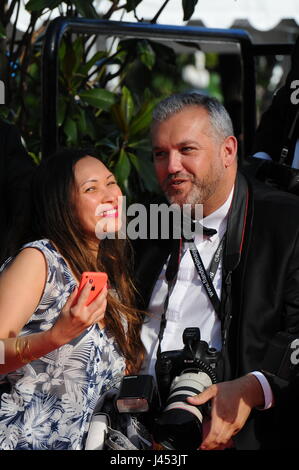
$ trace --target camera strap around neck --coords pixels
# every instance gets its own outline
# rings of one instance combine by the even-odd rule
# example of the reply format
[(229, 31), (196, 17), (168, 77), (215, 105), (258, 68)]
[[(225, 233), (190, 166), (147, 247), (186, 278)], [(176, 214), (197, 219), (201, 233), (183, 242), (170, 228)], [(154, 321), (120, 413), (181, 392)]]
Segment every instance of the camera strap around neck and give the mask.
[(203, 285), (209, 298), (218, 317), (220, 318), (220, 311), (221, 303), (213, 284), (213, 281), (219, 266), (222, 256), (225, 238), (225, 234), (221, 240), (213, 256), (209, 269), (209, 273), (207, 273), (200, 255), (193, 240), (188, 242), (190, 251), (193, 261), (195, 267)]
[[(217, 315), (220, 319), (220, 313), (221, 303), (213, 284), (213, 280), (219, 267), (223, 251), (225, 239), (225, 234), (221, 240), (213, 256), (209, 269), (209, 274), (207, 273), (200, 255), (193, 240), (184, 241), (188, 244), (192, 259), (198, 274), (210, 300)], [(181, 256), (182, 246), (182, 240), (180, 240), (180, 244), (176, 244), (175, 250), (172, 250), (166, 270), (165, 275), (168, 286), (167, 294), (164, 303), (163, 312), (161, 316), (160, 328), (158, 336), (158, 343), (157, 358), (161, 353), (161, 345), (167, 321), (166, 314), (168, 307), (170, 296), (176, 282)]]

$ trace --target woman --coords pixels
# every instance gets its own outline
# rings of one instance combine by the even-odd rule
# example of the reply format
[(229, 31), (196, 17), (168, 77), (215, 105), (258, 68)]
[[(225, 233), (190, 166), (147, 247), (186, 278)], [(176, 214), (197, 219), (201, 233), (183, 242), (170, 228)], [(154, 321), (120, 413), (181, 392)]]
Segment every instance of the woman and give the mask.
[[(22, 245), (18, 255), (7, 261), (0, 276), (0, 337), (5, 347), (5, 363), (0, 365), (0, 382), (10, 384), (12, 390), (2, 393), (0, 401), (0, 449), (80, 449), (84, 447), (84, 441), (93, 409), (100, 395), (119, 381), (125, 372), (134, 373), (138, 371), (143, 359), (143, 347), (139, 337), (140, 317), (133, 307), (133, 289), (127, 269), (127, 256), (125, 240), (105, 238), (99, 241), (99, 225), (105, 231), (119, 231), (120, 225), (118, 215), (121, 192), (112, 173), (96, 158), (88, 155), (83, 151), (66, 150), (42, 162), (35, 174), (32, 187), (33, 203), (30, 242)], [(83, 271), (104, 271), (108, 274), (109, 288), (105, 288), (90, 305), (84, 306), (92, 286), (87, 283), (76, 300), (80, 278)]]

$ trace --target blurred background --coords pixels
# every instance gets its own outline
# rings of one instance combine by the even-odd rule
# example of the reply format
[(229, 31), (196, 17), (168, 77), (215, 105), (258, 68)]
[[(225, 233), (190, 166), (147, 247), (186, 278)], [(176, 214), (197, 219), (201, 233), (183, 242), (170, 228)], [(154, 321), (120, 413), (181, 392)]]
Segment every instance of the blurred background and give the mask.
[[(154, 40), (150, 38), (139, 39), (100, 35), (74, 34), (67, 33), (63, 36), (59, 50), (59, 86), (57, 123), (60, 146), (95, 146), (103, 161), (115, 172), (123, 189), (131, 201), (142, 198), (146, 194), (156, 193), (157, 189), (152, 169), (148, 132), (152, 108), (159, 99), (174, 92), (188, 90), (197, 90), (219, 98), (225, 105), (233, 118), (236, 135), (241, 139), (241, 106), (242, 70), (239, 46), (233, 43), (201, 41), (191, 42)], [(294, 44), (299, 32), (299, 0), (272, 1), (268, 0), (8, 0), (0, 0), (0, 79), (5, 87), (5, 103), (0, 105), (0, 116), (18, 127), (22, 135), (25, 147), (37, 165), (41, 157), (41, 60), (45, 33), (50, 22), (58, 16), (137, 22), (146, 22), (184, 26), (188, 25), (212, 28), (238, 28), (249, 32), (253, 44)], [(290, 66), (290, 55), (272, 54), (255, 58), (256, 74), (256, 115), (258, 123), (262, 113), (268, 106), (276, 89), (282, 85)]]

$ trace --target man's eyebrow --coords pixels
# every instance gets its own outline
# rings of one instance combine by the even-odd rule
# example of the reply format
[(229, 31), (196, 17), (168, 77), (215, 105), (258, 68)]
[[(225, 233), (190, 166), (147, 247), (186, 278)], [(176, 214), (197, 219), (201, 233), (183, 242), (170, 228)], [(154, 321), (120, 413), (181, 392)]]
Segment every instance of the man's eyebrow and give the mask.
[(183, 141), (176, 144), (177, 147), (183, 147), (181, 146), (191, 145), (193, 144), (198, 145), (198, 142), (194, 140), (185, 140), (187, 141)]
[[(187, 140), (185, 141), (179, 142), (176, 144), (174, 145), (178, 148), (183, 146), (192, 145), (199, 145), (199, 142), (198, 142), (194, 140)], [(163, 145), (159, 146), (160, 145), (157, 145), (153, 147), (153, 150), (157, 150), (165, 148), (164, 147)]]
[(105, 178), (107, 179), (111, 177), (114, 177), (114, 174), (110, 173), (112, 174), (110, 174)]

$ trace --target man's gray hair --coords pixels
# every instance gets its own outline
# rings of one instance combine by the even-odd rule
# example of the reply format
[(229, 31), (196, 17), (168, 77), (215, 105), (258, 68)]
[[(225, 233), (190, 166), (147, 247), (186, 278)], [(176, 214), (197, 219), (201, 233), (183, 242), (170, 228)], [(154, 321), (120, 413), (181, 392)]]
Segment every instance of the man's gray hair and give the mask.
[(186, 108), (192, 106), (196, 106), (204, 108), (207, 112), (209, 116), (211, 125), (216, 136), (224, 139), (229, 136), (234, 135), (233, 127), (231, 119), (228, 113), (222, 104), (217, 99), (195, 92), (189, 93), (181, 93), (172, 95), (158, 103), (153, 111), (153, 124), (165, 121), (172, 116), (182, 111)]

